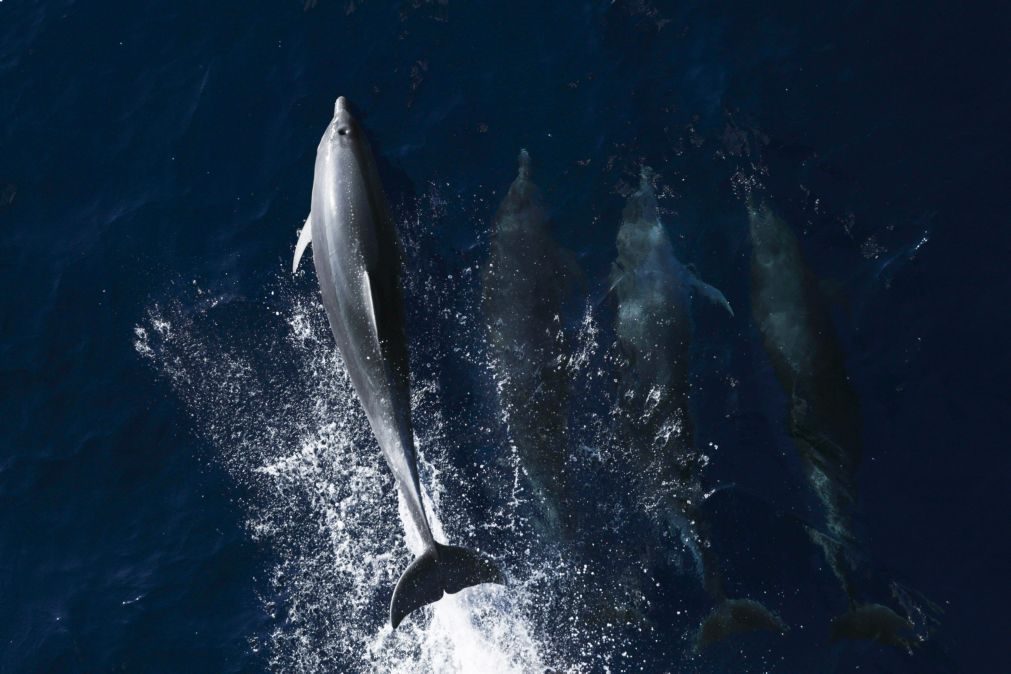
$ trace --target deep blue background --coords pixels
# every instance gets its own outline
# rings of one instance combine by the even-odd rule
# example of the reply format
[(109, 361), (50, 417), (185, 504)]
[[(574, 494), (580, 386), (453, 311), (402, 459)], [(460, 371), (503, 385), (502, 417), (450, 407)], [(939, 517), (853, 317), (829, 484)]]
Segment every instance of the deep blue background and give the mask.
[[(839, 279), (850, 299), (840, 321), (855, 386), (862, 397), (867, 455), (861, 470), (862, 526), (870, 557), (947, 609), (930, 657), (941, 671), (1000, 671), (1008, 667), (1007, 423), (1009, 247), (1007, 215), (1009, 83), (1006, 55), (1007, 17), (940, 3), (569, 3), (359, 2), (323, 0), (308, 10), (300, 2), (5, 2), (0, 5), (0, 559), (0, 668), (4, 671), (259, 671), (266, 661), (247, 642), (270, 627), (256, 594), (272, 553), (247, 541), (236, 491), (170, 392), (132, 348), (132, 331), (150, 305), (179, 295), (172, 287), (196, 281), (206, 290), (254, 297), (288, 265), (297, 229), (307, 212), (315, 147), (339, 93), (355, 102), (381, 156), (393, 199), (434, 181), (461, 195), (509, 184), (518, 147), (529, 147), (564, 244), (579, 252), (589, 279), (605, 277), (622, 202), (621, 185), (644, 159), (675, 187), (676, 247), (740, 309), (721, 357), (744, 384), (737, 421), (708, 432), (722, 447), (715, 474), (772, 504), (789, 497), (787, 452), (768, 451), (782, 410), (757, 410), (770, 381), (748, 317), (746, 225), (728, 179), (741, 160), (718, 155), (729, 118), (770, 138), (766, 157), (817, 273)], [(467, 249), (477, 238), (475, 222), (462, 219), (439, 237), (445, 253)], [(838, 671), (848, 671), (871, 652), (855, 647), (832, 654)], [(877, 671), (924, 670), (889, 655)], [(874, 260), (860, 254), (870, 236), (886, 250)], [(911, 261), (901, 255), (926, 232), (929, 240)], [(798, 670), (786, 652), (781, 671)], [(702, 311), (701, 327), (720, 322)]]

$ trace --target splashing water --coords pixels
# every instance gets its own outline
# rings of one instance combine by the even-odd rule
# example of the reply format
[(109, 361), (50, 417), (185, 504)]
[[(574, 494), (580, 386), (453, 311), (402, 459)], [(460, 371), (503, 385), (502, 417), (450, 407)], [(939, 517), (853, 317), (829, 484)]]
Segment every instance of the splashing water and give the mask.
[[(135, 330), (134, 348), (169, 384), (185, 405), (197, 431), (211, 442), (213, 463), (231, 475), (247, 516), (248, 534), (268, 551), (272, 565), (259, 597), (272, 622), (266, 633), (250, 636), (251, 649), (264, 651), (273, 672), (583, 672), (642, 667), (644, 637), (655, 648), (672, 636), (653, 632), (627, 611), (627, 577), (656, 585), (643, 563), (633, 556), (618, 563), (613, 540), (597, 560), (540, 538), (533, 532), (530, 495), (520, 477), (524, 469), (499, 427), (508, 410), (483, 403), (501, 382), (488, 356), (479, 309), (480, 266), (470, 262), (455, 270), (435, 255), (439, 223), (449, 216), (474, 219), (483, 201), (426, 194), (397, 217), (409, 273), (402, 278), (411, 339), (412, 411), (422, 489), (433, 532), (440, 541), (482, 550), (498, 560), (510, 585), (471, 587), (412, 614), (396, 631), (388, 626), (388, 604), (397, 580), (419, 550), (419, 537), (410, 527), (391, 474), (385, 464), (335, 346), (315, 283), (281, 274), (257, 300), (214, 295), (194, 285), (187, 297), (152, 306)], [(613, 403), (604, 395), (598, 405), (582, 405), (575, 411), (573, 444), (589, 459), (583, 478), (590, 479), (602, 468), (617, 470), (608, 431)], [(587, 305), (575, 333), (567, 371), (582, 386), (609, 386), (614, 368), (598, 360), (613, 349), (603, 346), (592, 303)], [(592, 506), (602, 536), (621, 529), (627, 517), (621, 504), (604, 499)], [(455, 376), (467, 371), (480, 373), (471, 383), (479, 409), (462, 415), (447, 389), (456, 387)], [(609, 576), (615, 562), (627, 568), (616, 583)]]
[[(135, 332), (135, 349), (164, 375), (183, 400), (198, 429), (211, 440), (221, 464), (250, 495), (245, 497), (250, 535), (277, 553), (264, 605), (276, 622), (264, 639), (272, 669), (281, 671), (490, 672), (544, 671), (546, 649), (534, 636), (522, 604), (531, 602), (521, 581), (508, 588), (486, 586), (468, 589), (419, 612), (394, 632), (387, 623), (387, 606), (392, 588), (420, 545), (416, 532), (401, 533), (407, 515), (394, 497), (395, 485), (385, 466), (332, 341), (320, 305), (312, 298), (295, 294), (288, 308), (269, 309), (243, 302), (207, 302), (200, 312), (155, 306)], [(436, 538), (461, 543), (478, 533), (453, 521), (448, 528), (438, 516), (458, 476), (438, 446), (443, 426), (434, 382), (417, 382), (413, 402), (425, 496)], [(538, 569), (525, 569), (513, 576), (537, 575)]]

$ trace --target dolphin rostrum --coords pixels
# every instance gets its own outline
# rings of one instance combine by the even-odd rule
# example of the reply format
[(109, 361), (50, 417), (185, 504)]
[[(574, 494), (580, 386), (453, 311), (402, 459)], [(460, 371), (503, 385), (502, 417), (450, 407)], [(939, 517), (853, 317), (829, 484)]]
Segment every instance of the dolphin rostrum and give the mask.
[(392, 597), (389, 620), (395, 629), (410, 612), (472, 585), (483, 583), (505, 583), (502, 574), (490, 559), (474, 551), (434, 541), (422, 501), (411, 420), (408, 357), (400, 283), (401, 256), (397, 237), (369, 144), (343, 96), (337, 99), (333, 117), (317, 148), (310, 214), (298, 240), (293, 262), (293, 271), (309, 243), (313, 241), (313, 259), (326, 312), (339, 351), (380, 447), (404, 498), (411, 523), (420, 535), (424, 548), (400, 579)]

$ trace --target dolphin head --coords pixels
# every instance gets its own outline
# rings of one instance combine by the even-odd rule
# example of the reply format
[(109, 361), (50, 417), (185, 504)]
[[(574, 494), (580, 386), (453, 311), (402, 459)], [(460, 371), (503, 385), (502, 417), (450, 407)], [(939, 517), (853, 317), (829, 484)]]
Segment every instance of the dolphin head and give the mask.
[(359, 172), (367, 171), (371, 161), (371, 151), (364, 129), (358, 122), (350, 104), (345, 97), (341, 96), (335, 100), (333, 118), (323, 134), (317, 149), (317, 162), (323, 162), (322, 166), (340, 167), (342, 172), (346, 174), (350, 171)]
[(359, 141), (361, 137), (360, 127), (350, 109), (349, 103), (343, 95), (336, 100), (334, 108), (334, 116), (326, 139), (331, 143), (341, 147), (351, 147)]

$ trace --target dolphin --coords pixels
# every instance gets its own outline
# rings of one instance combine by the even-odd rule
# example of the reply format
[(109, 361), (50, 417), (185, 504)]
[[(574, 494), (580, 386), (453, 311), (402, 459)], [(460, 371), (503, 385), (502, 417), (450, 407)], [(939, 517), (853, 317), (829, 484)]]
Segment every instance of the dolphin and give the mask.
[(620, 347), (627, 361), (619, 416), (633, 466), (640, 483), (636, 491), (654, 508), (693, 557), (703, 586), (716, 605), (700, 626), (695, 639), (696, 651), (733, 634), (762, 629), (779, 632), (786, 629), (780, 619), (760, 603), (749, 599), (731, 599), (725, 593), (718, 560), (709, 540), (708, 526), (700, 507), (706, 496), (698, 473), (704, 465), (695, 450), (692, 418), (689, 409), (689, 357), (694, 328), (691, 312), (693, 295), (700, 295), (733, 316), (731, 305), (721, 291), (703, 281), (676, 257), (668, 234), (659, 218), (650, 168), (642, 168), (639, 189), (627, 198), (617, 238), (618, 255), (611, 270), (611, 289), (617, 300), (615, 327)]
[(856, 539), (852, 527), (852, 513), (856, 500), (855, 476), (861, 453), (859, 400), (848, 379), (843, 352), (834, 329), (829, 308), (819, 292), (817, 280), (806, 261), (798, 241), (790, 226), (765, 203), (757, 205), (750, 196), (747, 206), (751, 244), (751, 300), (753, 316), (777, 379), (789, 398), (788, 431), (797, 448), (811, 486), (823, 507), (827, 533), (808, 526), (809, 535), (822, 552), (849, 599), (849, 611), (833, 621), (834, 638), (873, 639), (893, 646), (907, 643), (898, 632), (911, 628), (910, 622), (882, 604), (860, 604), (854, 584)]
[(561, 323), (566, 271), (566, 263), (550, 233), (548, 220), (539, 191), (530, 176), (530, 154), (522, 149), (518, 159), (518, 173), (495, 214), (489, 258), (482, 274), (482, 309), (487, 328), (491, 358), (501, 377), (498, 388), (499, 401), (505, 411), (511, 437), (533, 492), (544, 534), (566, 536), (572, 529), (567, 473), (568, 402), (571, 391), (566, 370), (568, 360)]
[(390, 622), (395, 629), (410, 612), (480, 582), (504, 584), (503, 576), (493, 561), (478, 552), (437, 542), (433, 537), (422, 500), (411, 419), (407, 341), (400, 285), (401, 249), (368, 141), (343, 96), (336, 99), (334, 115), (317, 148), (310, 214), (301, 232), (294, 255), (293, 272), (308, 245), (313, 242), (313, 260), (325, 308), (336, 344), (375, 436), (406, 503), (409, 519), (422, 540), (423, 550), (402, 575), (394, 591), (390, 608)]

